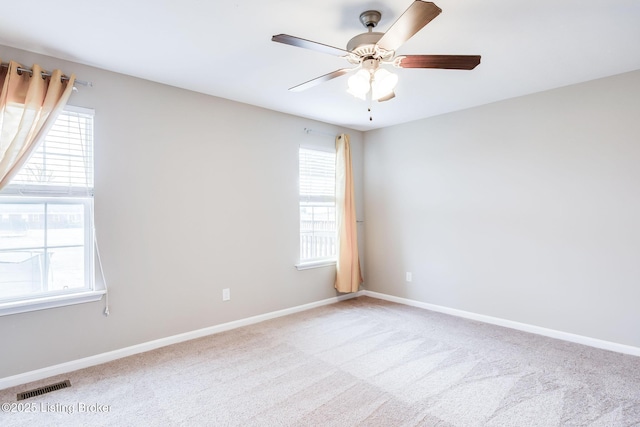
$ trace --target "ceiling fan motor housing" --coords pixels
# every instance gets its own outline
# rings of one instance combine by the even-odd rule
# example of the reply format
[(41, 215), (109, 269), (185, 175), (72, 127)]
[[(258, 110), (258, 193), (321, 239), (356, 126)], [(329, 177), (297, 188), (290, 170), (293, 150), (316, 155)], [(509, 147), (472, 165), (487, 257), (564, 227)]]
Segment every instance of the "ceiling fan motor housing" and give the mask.
[(367, 57), (368, 56), (372, 56), (376, 53), (375, 46), (376, 44), (384, 34), (379, 32), (366, 32), (358, 35), (354, 37), (348, 42), (347, 46), (347, 50), (361, 56)]

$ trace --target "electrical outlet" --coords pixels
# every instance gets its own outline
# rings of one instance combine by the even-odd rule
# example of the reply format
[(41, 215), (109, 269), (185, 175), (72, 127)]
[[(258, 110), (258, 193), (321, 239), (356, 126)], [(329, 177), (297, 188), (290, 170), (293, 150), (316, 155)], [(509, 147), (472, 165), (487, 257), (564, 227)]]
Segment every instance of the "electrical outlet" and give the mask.
[(410, 272), (406, 272), (406, 282), (412, 282), (412, 273)]
[(230, 294), (230, 289), (228, 288), (226, 288), (222, 290), (222, 300), (224, 301), (228, 301), (231, 299)]

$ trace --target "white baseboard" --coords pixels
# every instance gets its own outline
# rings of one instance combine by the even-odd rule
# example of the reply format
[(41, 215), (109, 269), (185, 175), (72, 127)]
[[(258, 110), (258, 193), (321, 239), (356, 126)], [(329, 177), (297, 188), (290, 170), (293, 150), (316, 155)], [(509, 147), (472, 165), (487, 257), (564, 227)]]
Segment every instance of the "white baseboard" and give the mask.
[(370, 297), (389, 301), (434, 311), (455, 316), (478, 321), (549, 337), (602, 349), (636, 356), (640, 356), (640, 348), (584, 336), (517, 322), (509, 320), (446, 307), (376, 292), (366, 290), (361, 293)]
[(172, 336), (147, 342), (124, 348), (76, 360), (0, 379), (0, 390), (62, 374), (112, 361), (118, 359), (152, 350), (162, 347), (226, 331), (307, 310), (335, 303), (363, 295), (363, 290), (356, 293), (343, 295), (302, 305), (217, 325)]
[(640, 356), (640, 348), (564, 332), (480, 314), (465, 311), (371, 291), (364, 290), (356, 293), (344, 295), (294, 307), (263, 314), (164, 338), (60, 364), (0, 379), (0, 390), (93, 366), (174, 344), (226, 331), (326, 305), (332, 304), (359, 296), (366, 296), (443, 313), (549, 337), (634, 356)]

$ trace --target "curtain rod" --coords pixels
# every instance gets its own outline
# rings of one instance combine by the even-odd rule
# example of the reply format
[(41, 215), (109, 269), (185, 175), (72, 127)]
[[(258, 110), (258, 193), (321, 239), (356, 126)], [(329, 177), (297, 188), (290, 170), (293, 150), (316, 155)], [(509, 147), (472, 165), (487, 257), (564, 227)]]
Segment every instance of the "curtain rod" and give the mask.
[(313, 133), (328, 136), (335, 137), (333, 138), (337, 137), (337, 135), (333, 133), (315, 130), (310, 128), (306, 128), (305, 126), (304, 130), (306, 134)]
[[(93, 83), (91, 82), (79, 80), (76, 79), (73, 83), (88, 87), (93, 87)], [(17, 70), (21, 72), (26, 72), (33, 76), (33, 70), (28, 68), (18, 67)], [(52, 73), (45, 71), (41, 72), (42, 77), (51, 77)], [(69, 80), (69, 76), (63, 75), (61, 78), (62, 81)], [(4, 68), (8, 68), (10, 64), (2, 63), (0, 67)]]

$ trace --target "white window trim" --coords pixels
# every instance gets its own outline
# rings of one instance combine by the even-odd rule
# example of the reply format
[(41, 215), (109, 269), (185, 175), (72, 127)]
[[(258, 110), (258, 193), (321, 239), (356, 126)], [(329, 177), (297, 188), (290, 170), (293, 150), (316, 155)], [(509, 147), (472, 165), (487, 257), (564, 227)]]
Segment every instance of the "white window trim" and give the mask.
[(305, 270), (319, 268), (334, 266), (338, 263), (335, 259), (327, 259), (325, 260), (316, 260), (308, 262), (302, 262), (295, 265), (295, 268), (300, 271)]
[[(94, 259), (96, 254), (93, 230), (94, 225), (93, 210), (92, 206), (89, 210), (91, 217), (85, 231), (85, 245), (90, 245), (92, 255), (91, 259), (85, 260), (89, 269), (91, 280), (89, 284), (89, 288), (57, 294), (43, 296), (31, 298), (23, 298), (0, 303), (0, 316), (10, 315), (85, 303), (100, 301), (107, 291), (104, 285), (95, 280)], [(20, 200), (25, 203), (29, 203), (39, 197), (40, 198), (50, 199), (49, 197), (40, 195), (29, 196), (25, 198), (12, 196), (10, 191), (4, 196), (13, 201)], [(95, 110), (87, 108), (68, 105), (63, 108), (66, 111), (95, 115)], [(64, 197), (58, 198), (54, 202), (64, 203), (69, 201), (73, 195), (66, 195), (71, 197)]]
[(28, 299), (4, 303), (0, 304), (0, 316), (22, 313), (71, 305), (83, 303), (95, 302), (101, 300), (106, 293), (105, 289), (77, 292), (70, 294), (59, 295)]

